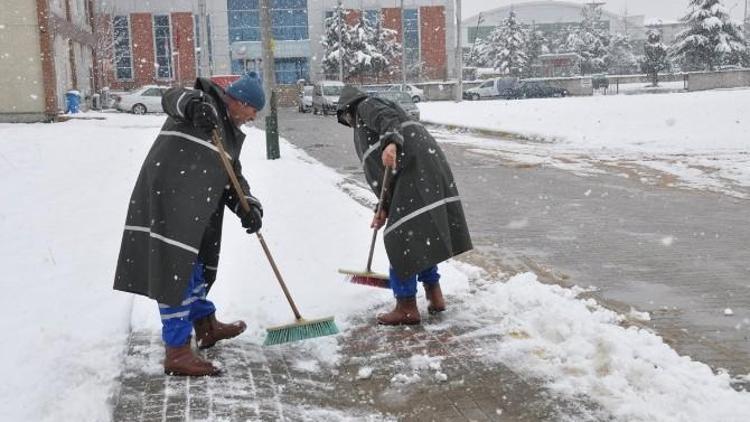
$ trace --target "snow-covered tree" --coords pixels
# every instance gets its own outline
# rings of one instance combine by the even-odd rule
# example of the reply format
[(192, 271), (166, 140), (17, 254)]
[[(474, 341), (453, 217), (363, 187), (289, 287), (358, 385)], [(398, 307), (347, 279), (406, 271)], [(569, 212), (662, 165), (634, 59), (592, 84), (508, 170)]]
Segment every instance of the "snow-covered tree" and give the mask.
[(524, 74), (529, 77), (533, 76), (533, 66), (537, 61), (540, 55), (549, 53), (549, 48), (548, 46), (549, 42), (542, 31), (536, 30), (530, 30), (528, 34), (527, 51), (527, 66)]
[(682, 19), (689, 27), (678, 34), (671, 48), (671, 55), (680, 60), (684, 70), (712, 70), (717, 66), (724, 64), (742, 64), (747, 58), (747, 44), (740, 26), (731, 21), (729, 13), (720, 0), (690, 0), (691, 11)]
[(397, 65), (395, 59), (401, 57), (402, 45), (397, 41), (397, 31), (382, 26), (381, 19), (377, 19), (372, 32), (373, 39), (372, 43), (380, 54), (372, 63), (372, 72), (378, 81), (383, 74), (387, 75), (391, 74), (397, 69)]
[(326, 75), (339, 75), (339, 62), (343, 62), (343, 69), (345, 78), (355, 66), (356, 58), (354, 54), (355, 52), (352, 45), (352, 27), (346, 23), (346, 11), (341, 4), (338, 4), (330, 17), (325, 19), (325, 32), (321, 39), (321, 43), (323, 50), (322, 68)]
[(649, 76), (652, 81), (652, 86), (658, 86), (658, 76), (659, 72), (665, 71), (670, 69), (671, 65), (668, 55), (667, 47), (662, 43), (661, 34), (658, 30), (651, 29), (647, 34), (647, 41), (644, 46), (644, 55), (641, 60), (641, 70)]
[(608, 32), (602, 25), (602, 10), (598, 4), (590, 4), (584, 7), (582, 13), (582, 21), (579, 26), (573, 29), (568, 36), (566, 50), (579, 54), (580, 60), (580, 70), (583, 75), (605, 71), (607, 67), (604, 59), (607, 55), (610, 42), (610, 38)]
[(606, 67), (610, 73), (621, 74), (632, 74), (637, 72), (638, 68), (638, 59), (634, 53), (632, 44), (628, 36), (619, 34), (614, 34), (610, 40), (610, 46), (604, 59)]
[(486, 43), (487, 45), (484, 53), (485, 63), (503, 73), (512, 76), (519, 76), (523, 75), (528, 63), (527, 50), (527, 42), (528, 42), (526, 30), (520, 24), (516, 18), (515, 12), (511, 11), (508, 17), (497, 27), (493, 31), (489, 36)]
[(485, 40), (481, 38), (477, 38), (473, 43), (472, 47), (466, 55), (464, 61), (468, 66), (481, 67), (487, 67), (485, 62), (487, 55), (486, 50), (488, 46)]

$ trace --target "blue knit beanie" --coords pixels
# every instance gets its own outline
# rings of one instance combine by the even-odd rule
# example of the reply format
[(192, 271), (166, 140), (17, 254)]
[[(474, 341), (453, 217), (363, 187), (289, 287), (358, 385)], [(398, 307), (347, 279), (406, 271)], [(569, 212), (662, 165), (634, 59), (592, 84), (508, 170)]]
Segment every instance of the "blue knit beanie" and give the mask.
[(262, 110), (265, 104), (265, 95), (263, 90), (262, 81), (256, 72), (251, 71), (247, 73), (234, 82), (227, 88), (226, 93), (235, 99), (255, 108), (259, 111)]

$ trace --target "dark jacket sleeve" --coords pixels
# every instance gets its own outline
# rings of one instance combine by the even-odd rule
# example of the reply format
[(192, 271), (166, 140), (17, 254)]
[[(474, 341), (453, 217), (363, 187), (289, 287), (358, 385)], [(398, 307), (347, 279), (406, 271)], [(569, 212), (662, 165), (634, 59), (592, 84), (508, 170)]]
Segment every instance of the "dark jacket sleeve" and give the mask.
[(168, 89), (163, 95), (161, 103), (164, 111), (166, 113), (171, 117), (180, 121), (190, 121), (190, 117), (188, 111), (188, 105), (194, 100), (202, 101), (207, 100), (207, 97), (202, 90), (177, 87)]
[[(225, 193), (225, 205), (237, 215), (240, 210), (241, 204), (233, 186), (230, 186)], [(233, 164), (234, 171), (245, 196), (252, 196), (249, 185), (242, 172), (242, 166), (239, 160), (235, 160)]]
[(388, 104), (376, 98), (369, 98), (362, 101), (357, 108), (357, 114), (366, 126), (376, 132), (380, 135), (381, 149), (383, 149), (391, 143), (396, 143), (399, 148), (403, 147), (403, 138), (400, 132), (401, 125), (403, 118), (399, 110)]

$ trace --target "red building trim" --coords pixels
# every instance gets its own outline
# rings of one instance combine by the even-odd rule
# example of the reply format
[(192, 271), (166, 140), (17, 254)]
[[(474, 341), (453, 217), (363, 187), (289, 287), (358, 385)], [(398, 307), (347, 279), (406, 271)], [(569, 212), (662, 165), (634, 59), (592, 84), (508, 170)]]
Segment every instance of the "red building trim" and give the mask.
[(178, 71), (175, 75), (175, 82), (179, 85), (192, 85), (196, 77), (195, 39), (194, 36), (194, 18), (192, 13), (188, 12), (177, 12), (171, 14), (171, 25), (174, 51), (178, 53), (177, 60), (173, 60), (173, 65)]
[(423, 75), (430, 79), (445, 79), (447, 75), (446, 60), (445, 8), (442, 6), (425, 6), (419, 8), (420, 20), (420, 40), (421, 58), (424, 63)]
[(45, 102), (45, 113), (48, 118), (52, 118), (57, 114), (58, 106), (56, 91), (56, 74), (54, 61), (53, 40), (54, 33), (52, 24), (50, 20), (50, 13), (48, 0), (37, 0), (37, 16), (39, 28), (40, 46), (40, 58), (42, 67)]
[(151, 84), (155, 82), (155, 59), (152, 14), (148, 13), (132, 13), (130, 17), (131, 40), (134, 81), (136, 86)]

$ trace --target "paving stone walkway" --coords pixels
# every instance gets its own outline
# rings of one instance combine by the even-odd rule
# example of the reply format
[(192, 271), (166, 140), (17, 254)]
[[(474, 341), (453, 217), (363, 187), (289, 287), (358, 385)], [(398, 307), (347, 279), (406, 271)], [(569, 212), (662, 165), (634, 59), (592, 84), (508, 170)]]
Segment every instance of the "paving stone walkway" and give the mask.
[(379, 327), (370, 318), (377, 310), (368, 310), (355, 323), (353, 328), (338, 336), (340, 358), (334, 366), (317, 360), (310, 350), (299, 343), (267, 348), (240, 338), (220, 344), (204, 353), (208, 358), (221, 362), (226, 374), (219, 377), (192, 378), (164, 376), (162, 370), (163, 350), (158, 332), (135, 332), (131, 334), (119, 392), (116, 396), (113, 421), (333, 421), (563, 421), (610, 420), (609, 416), (584, 398), (572, 400), (556, 397), (542, 387), (540, 382), (521, 378), (505, 366), (487, 363), (482, 357), (490, 342), (503, 341), (499, 337), (470, 335), (471, 329), (454, 327), (449, 321), (450, 310), (443, 316), (426, 316), (421, 327)]

